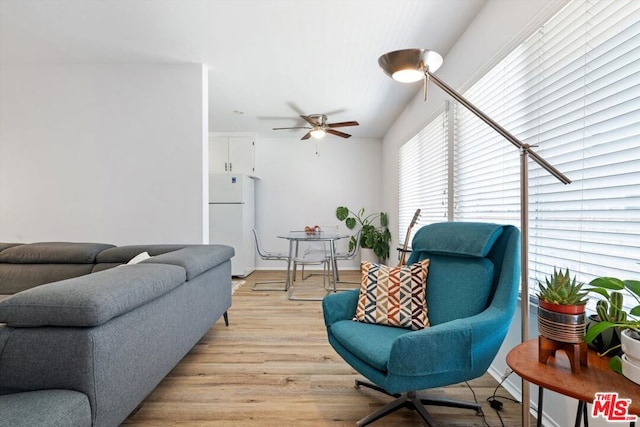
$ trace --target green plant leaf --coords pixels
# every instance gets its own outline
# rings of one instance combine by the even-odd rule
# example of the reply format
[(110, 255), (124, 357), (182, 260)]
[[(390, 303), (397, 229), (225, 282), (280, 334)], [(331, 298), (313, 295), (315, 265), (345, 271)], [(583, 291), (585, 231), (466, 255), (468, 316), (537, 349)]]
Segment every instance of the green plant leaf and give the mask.
[(622, 374), (622, 367), (621, 358), (618, 356), (614, 356), (610, 358), (609, 363), (609, 367), (614, 371), (620, 374)]
[(625, 288), (624, 282), (620, 279), (609, 277), (600, 277), (591, 281), (588, 285), (614, 290), (621, 290)]
[(388, 223), (388, 218), (386, 213), (382, 212), (380, 214), (380, 223), (382, 227), (387, 227)]
[(348, 218), (349, 212), (349, 211), (347, 207), (341, 206), (336, 208), (336, 216), (338, 220), (343, 221)]
[(640, 281), (634, 280), (625, 280), (624, 282), (626, 286), (627, 289), (631, 292), (640, 297)]
[(616, 326), (616, 324), (608, 321), (600, 321), (589, 327), (585, 334), (584, 341), (588, 343), (592, 342), (599, 334), (605, 330)]
[(348, 227), (346, 228), (353, 229), (356, 225), (356, 219), (351, 217), (345, 219), (345, 225)]
[(606, 289), (598, 288), (591, 288), (587, 289), (588, 292), (592, 292), (597, 293), (601, 295), (606, 299), (608, 300), (609, 298), (609, 294)]

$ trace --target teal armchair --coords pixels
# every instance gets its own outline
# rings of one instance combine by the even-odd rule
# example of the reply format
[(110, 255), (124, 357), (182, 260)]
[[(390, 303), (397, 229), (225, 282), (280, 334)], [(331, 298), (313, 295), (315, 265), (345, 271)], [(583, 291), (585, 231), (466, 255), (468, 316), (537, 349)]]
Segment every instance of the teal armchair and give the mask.
[(356, 380), (356, 388), (364, 386), (397, 398), (358, 422), (358, 426), (367, 425), (400, 408), (416, 409), (424, 424), (431, 426), (435, 423), (424, 405), (450, 406), (473, 409), (481, 413), (480, 404), (417, 394), (422, 390), (464, 382), (482, 376), (493, 361), (507, 333), (516, 307), (520, 276), (520, 231), (513, 226), (470, 222), (448, 222), (428, 225), (418, 230), (412, 242), (412, 253), (407, 264), (430, 258), (426, 295), (430, 327), (416, 331), (400, 328), (353, 321), (358, 299), (358, 290), (328, 295), (323, 301), (324, 318), (330, 344), (343, 359), (369, 381)]

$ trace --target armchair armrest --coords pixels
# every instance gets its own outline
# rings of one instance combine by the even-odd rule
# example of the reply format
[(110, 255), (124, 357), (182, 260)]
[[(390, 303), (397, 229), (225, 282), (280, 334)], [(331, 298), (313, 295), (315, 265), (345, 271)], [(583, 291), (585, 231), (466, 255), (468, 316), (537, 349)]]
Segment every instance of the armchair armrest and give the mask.
[(454, 371), (468, 371), (486, 363), (490, 363), (495, 356), (507, 332), (510, 322), (509, 314), (494, 307), (490, 307), (484, 311), (474, 316), (455, 320), (402, 335), (394, 342), (389, 359), (388, 370), (398, 375), (428, 375)]
[(325, 326), (329, 328), (332, 324), (342, 320), (351, 320), (355, 315), (359, 293), (358, 289), (351, 290), (327, 295), (322, 302)]
[(402, 335), (395, 340), (392, 346), (388, 364), (388, 372), (402, 376), (413, 376), (428, 375), (447, 372), (469, 370), (472, 365), (472, 329), (468, 319), (459, 319)]

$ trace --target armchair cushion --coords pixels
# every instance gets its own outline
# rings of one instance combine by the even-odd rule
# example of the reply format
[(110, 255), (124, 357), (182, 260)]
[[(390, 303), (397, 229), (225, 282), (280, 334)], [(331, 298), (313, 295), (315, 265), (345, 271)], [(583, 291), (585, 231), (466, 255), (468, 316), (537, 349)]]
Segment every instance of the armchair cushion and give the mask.
[(429, 320), (427, 315), (426, 288), (429, 260), (425, 259), (415, 264), (392, 267), (380, 264), (374, 264), (366, 261), (361, 263), (362, 281), (356, 311), (353, 320), (361, 322), (419, 330), (429, 326)]
[(435, 255), (431, 255), (430, 260), (428, 284), (426, 293), (429, 307), (429, 319), (432, 326), (458, 319), (472, 316), (486, 309), (491, 300), (494, 284), (495, 266), (488, 258), (464, 258)]
[(398, 337), (412, 332), (411, 330), (403, 328), (384, 326), (359, 322), (354, 322), (350, 320), (344, 320), (333, 324), (331, 327), (331, 333), (340, 344), (352, 353), (358, 358), (367, 364), (382, 372), (386, 372), (390, 354), (393, 344)]
[(503, 232), (503, 226), (497, 224), (485, 223), (443, 222), (429, 225), (417, 231), (412, 241), (412, 254), (407, 263), (417, 262), (423, 252), (462, 257), (486, 257), (493, 246)]

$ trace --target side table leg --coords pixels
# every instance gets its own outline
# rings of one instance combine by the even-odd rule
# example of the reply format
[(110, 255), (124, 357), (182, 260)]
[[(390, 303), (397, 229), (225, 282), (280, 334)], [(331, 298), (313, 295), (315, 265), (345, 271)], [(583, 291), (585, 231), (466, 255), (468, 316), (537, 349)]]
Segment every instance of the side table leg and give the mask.
[(588, 427), (588, 412), (587, 403), (585, 402), (583, 402), (583, 416), (584, 426), (587, 427)]
[(585, 427), (587, 427), (586, 412), (586, 406), (585, 402), (581, 401), (579, 401), (575, 420), (575, 427), (580, 427), (584, 415)]
[(538, 388), (538, 398), (537, 413), (537, 417), (536, 426), (538, 427), (542, 427), (543, 404), (543, 394), (544, 388), (540, 386)]

